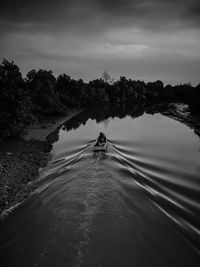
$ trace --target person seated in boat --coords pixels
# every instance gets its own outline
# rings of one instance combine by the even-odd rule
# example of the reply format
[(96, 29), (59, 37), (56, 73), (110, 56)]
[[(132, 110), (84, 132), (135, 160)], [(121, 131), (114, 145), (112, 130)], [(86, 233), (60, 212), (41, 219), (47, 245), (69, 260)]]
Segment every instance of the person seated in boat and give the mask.
[(105, 145), (106, 141), (106, 135), (105, 137), (104, 133), (101, 132), (99, 135), (98, 139), (97, 137), (97, 141), (95, 145), (96, 146), (101, 146)]

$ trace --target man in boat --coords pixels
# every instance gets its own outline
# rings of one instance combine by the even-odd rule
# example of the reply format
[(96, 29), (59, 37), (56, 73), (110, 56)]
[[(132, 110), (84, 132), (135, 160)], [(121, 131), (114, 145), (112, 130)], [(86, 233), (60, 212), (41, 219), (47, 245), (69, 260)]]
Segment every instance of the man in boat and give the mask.
[(96, 146), (101, 146), (105, 145), (106, 141), (106, 137), (102, 131), (99, 135), (98, 139), (97, 137), (97, 141), (95, 145)]

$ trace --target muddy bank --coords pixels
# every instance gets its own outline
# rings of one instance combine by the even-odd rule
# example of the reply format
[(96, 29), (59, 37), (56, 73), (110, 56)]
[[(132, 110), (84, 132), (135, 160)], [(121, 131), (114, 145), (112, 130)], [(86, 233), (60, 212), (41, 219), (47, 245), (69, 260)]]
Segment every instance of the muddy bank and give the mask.
[(175, 103), (169, 105), (166, 111), (162, 112), (162, 114), (167, 116), (171, 118), (181, 122), (181, 123), (185, 124), (189, 127), (194, 130), (195, 134), (199, 136), (200, 138), (200, 114), (195, 113), (187, 104), (175, 104)]
[(157, 104), (150, 108), (149, 113), (160, 113), (163, 115), (178, 121), (186, 125), (190, 128), (194, 130), (194, 133), (200, 137), (200, 113), (198, 113), (194, 112), (192, 108), (187, 104), (183, 103), (164, 103), (166, 104), (161, 103), (159, 104)]
[(35, 140), (30, 141), (26, 141), (22, 139), (14, 140), (0, 144), (0, 208), (0, 213), (21, 201), (28, 196), (29, 193), (33, 190), (34, 184), (30, 185), (29, 183), (37, 178), (39, 173), (39, 169), (47, 164), (48, 158), (48, 154), (51, 149), (51, 144), (47, 142), (43, 142)]
[(5, 216), (9, 208), (24, 200), (35, 188), (34, 182), (39, 175), (40, 169), (46, 165), (50, 156), (50, 152), (52, 148), (53, 138), (48, 138), (51, 133), (64, 122), (70, 119), (82, 111), (81, 110), (71, 110), (67, 117), (52, 117), (48, 119), (43, 119), (36, 124), (29, 126), (21, 138), (13, 140), (5, 141), (0, 143), (0, 219), (2, 220)]
[(25, 134), (23, 135), (23, 139), (27, 141), (32, 140), (32, 139), (42, 141), (46, 141), (46, 137), (54, 131), (56, 130), (56, 128), (66, 121), (70, 120), (73, 117), (80, 113), (83, 109), (72, 109), (69, 113), (67, 117), (51, 117), (51, 119), (44, 118), (40, 118), (40, 121), (37, 123), (33, 124), (30, 126), (25, 130)]

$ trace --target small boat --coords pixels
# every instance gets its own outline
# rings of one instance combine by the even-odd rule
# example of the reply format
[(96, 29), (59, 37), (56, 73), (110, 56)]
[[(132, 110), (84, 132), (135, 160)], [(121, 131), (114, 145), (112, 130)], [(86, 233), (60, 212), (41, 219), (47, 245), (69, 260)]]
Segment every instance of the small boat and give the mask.
[(104, 153), (107, 149), (107, 142), (101, 145), (96, 145), (95, 143), (93, 150), (94, 151), (104, 151)]
[(95, 151), (103, 151), (105, 152), (107, 148), (107, 140), (105, 134), (102, 132), (100, 132), (99, 137), (97, 139), (93, 149)]

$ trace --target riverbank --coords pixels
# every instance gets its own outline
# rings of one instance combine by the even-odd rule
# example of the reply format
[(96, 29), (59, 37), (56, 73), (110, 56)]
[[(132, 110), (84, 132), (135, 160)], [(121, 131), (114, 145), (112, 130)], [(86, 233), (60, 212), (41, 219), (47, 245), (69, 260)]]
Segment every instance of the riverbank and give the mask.
[(179, 104), (173, 103), (169, 105), (167, 110), (163, 112), (162, 113), (162, 114), (180, 122), (186, 125), (190, 128), (194, 130), (194, 133), (200, 137), (200, 114), (198, 114), (191, 109), (187, 104)]
[(59, 127), (63, 123), (80, 113), (83, 110), (77, 109), (69, 111), (68, 117), (54, 117), (42, 119), (38, 122), (28, 127), (22, 137), (18, 139), (6, 141), (0, 143), (0, 218), (2, 219), (9, 211), (9, 209), (27, 198), (34, 189), (34, 181), (38, 178), (40, 169), (46, 165), (50, 157), (50, 153), (52, 146), (52, 140), (47, 137)]
[(173, 119), (182, 123), (186, 125), (190, 128), (194, 130), (194, 133), (200, 137), (200, 114), (193, 111), (193, 110), (188, 104), (182, 103), (169, 103), (165, 104), (161, 103), (161, 104), (154, 105), (152, 109), (152, 113), (158, 113), (158, 112), (165, 116)]

